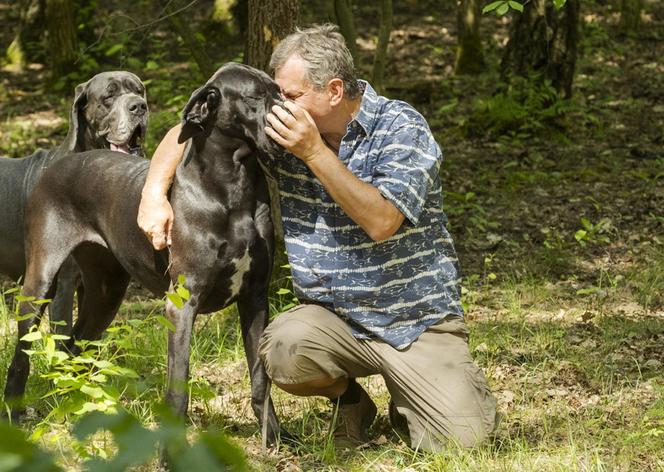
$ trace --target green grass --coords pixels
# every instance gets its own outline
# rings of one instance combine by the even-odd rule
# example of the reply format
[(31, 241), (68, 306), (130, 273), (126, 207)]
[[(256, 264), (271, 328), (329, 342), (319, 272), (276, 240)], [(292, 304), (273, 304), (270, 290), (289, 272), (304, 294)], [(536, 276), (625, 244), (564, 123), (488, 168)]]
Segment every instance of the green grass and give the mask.
[[(379, 405), (379, 416), (371, 431), (378, 445), (350, 453), (336, 454), (328, 438), (330, 411), (327, 402), (319, 399), (301, 399), (273, 390), (278, 413), (287, 428), (301, 437), (303, 443), (297, 448), (282, 447), (262, 456), (258, 427), (249, 404), (249, 384), (237, 317), (234, 308), (198, 319), (192, 347), (192, 368), (190, 418), (190, 434), (213, 427), (222, 429), (235, 443), (243, 446), (254, 469), (268, 471), (291, 463), (303, 470), (421, 470), (425, 471), (502, 470), (660, 470), (664, 462), (664, 380), (661, 367), (664, 319), (642, 312), (635, 316), (626, 316), (607, 308), (604, 313), (585, 319), (586, 307), (573, 292), (558, 291), (554, 285), (531, 277), (503, 276), (501, 281), (475, 285), (475, 301), (469, 304), (471, 345), (476, 361), (484, 368), (505, 417), (493, 439), (471, 451), (452, 447), (436, 455), (415, 453), (399, 441), (385, 417), (388, 398), (383, 382), (377, 377), (362, 381)], [(156, 424), (155, 407), (160, 402), (165, 375), (166, 329), (158, 323), (139, 319), (161, 311), (163, 303), (136, 299), (125, 304), (116, 325), (128, 330), (122, 345), (122, 364), (140, 374), (138, 381), (123, 384), (122, 404), (148, 426)], [(70, 438), (70, 422), (47, 422), (39, 443), (59, 457), (60, 463), (69, 467), (79, 467), (83, 446)], [(49, 390), (49, 384), (38, 376), (46, 371), (45, 364), (34, 364), (28, 391), (34, 411), (23, 426), (30, 432), (59, 400), (38, 398)], [(0, 375), (4, 383), (12, 339), (4, 335), (0, 361)], [(95, 450), (112, 456), (115, 443), (107, 438), (94, 443)], [(0, 330), (10, 330), (10, 309), (0, 304)], [(490, 314), (481, 313), (485, 306), (492, 306)]]

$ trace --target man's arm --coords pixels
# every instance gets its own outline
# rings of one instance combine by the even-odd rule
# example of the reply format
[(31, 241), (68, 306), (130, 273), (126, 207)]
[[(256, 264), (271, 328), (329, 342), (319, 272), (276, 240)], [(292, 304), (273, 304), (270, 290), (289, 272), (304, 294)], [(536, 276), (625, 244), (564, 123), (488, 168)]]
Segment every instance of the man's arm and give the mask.
[(173, 221), (173, 213), (172, 208), (167, 198), (167, 193), (173, 179), (177, 166), (181, 162), (186, 144), (177, 144), (181, 125), (178, 124), (167, 133), (158, 146), (153, 156), (143, 190), (137, 218), (138, 225), (152, 243), (155, 249), (159, 250), (163, 249), (171, 244), (171, 232)]
[(266, 133), (273, 139), (304, 162), (315, 175), (331, 196), (350, 218), (354, 221), (375, 241), (382, 241), (392, 236), (399, 229), (405, 218), (399, 209), (384, 197), (376, 187), (357, 178), (341, 161), (334, 152), (325, 145), (312, 118), (305, 110), (290, 102), (285, 102), (284, 107), (291, 113), (289, 114), (276, 105), (273, 109), (273, 114), (269, 114), (267, 118), (270, 126), (265, 128)]

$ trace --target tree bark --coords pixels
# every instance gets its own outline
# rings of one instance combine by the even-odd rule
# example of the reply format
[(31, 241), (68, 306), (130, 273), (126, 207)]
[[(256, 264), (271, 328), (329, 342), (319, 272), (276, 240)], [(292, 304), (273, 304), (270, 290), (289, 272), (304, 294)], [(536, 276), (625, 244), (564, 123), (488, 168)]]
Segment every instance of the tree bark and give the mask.
[(19, 11), (18, 26), (15, 36), (6, 51), (6, 57), (10, 65), (18, 70), (22, 70), (28, 63), (37, 60), (39, 56), (43, 55), (42, 43), (41, 42), (45, 26), (45, 0), (21, 0), (16, 4)]
[(621, 0), (621, 8), (619, 28), (623, 34), (630, 34), (636, 33), (641, 21), (641, 11), (643, 7), (643, 0)]
[(280, 40), (295, 30), (299, 15), (299, 0), (271, 0), (267, 1), (249, 0), (249, 23), (248, 34), (245, 51), (245, 62), (252, 66), (263, 70), (269, 73), (269, 61), (273, 50)]
[(480, 0), (458, 0), (457, 5), (457, 16), (458, 42), (456, 55), (455, 70), (456, 74), (477, 74), (483, 71), (485, 68), (480, 31), (480, 21), (481, 15)]
[(48, 36), (47, 49), (49, 53), (51, 72), (52, 78), (56, 80), (61, 77), (74, 70), (74, 64), (77, 56), (78, 46), (77, 28), (75, 22), (75, 16), (73, 8), (74, 4), (70, 1), (66, 0), (46, 0), (46, 21)]
[(390, 36), (393, 22), (393, 17), (392, 0), (381, 0), (380, 21), (377, 45), (374, 58), (372, 78), (373, 86), (379, 94), (385, 93), (384, 78), (384, 73)]
[[(271, 0), (267, 1), (249, 0), (249, 21), (245, 53), (245, 63), (270, 73), (269, 66), (270, 58), (274, 48), (284, 37), (295, 31), (299, 15), (299, 0)], [(283, 227), (281, 221), (280, 201), (278, 183), (274, 180), (268, 177), (268, 184), (271, 202), (271, 211), (275, 232), (275, 261), (272, 280), (276, 281), (288, 275), (280, 267), (286, 263)]]
[(525, 76), (536, 73), (549, 80), (555, 88), (569, 98), (572, 93), (572, 86), (577, 53), (579, 12), (580, 0), (567, 0), (562, 10), (556, 10), (551, 0), (532, 0), (525, 4), (523, 14), (516, 14), (511, 28), (510, 37), (502, 59), (501, 70), (503, 80), (508, 81), (510, 73)]
[(358, 50), (356, 40), (357, 36), (356, 31), (353, 14), (352, 13), (350, 0), (333, 0), (337, 25), (339, 26), (340, 31), (344, 37), (348, 48), (353, 58), (355, 65), (358, 66)]

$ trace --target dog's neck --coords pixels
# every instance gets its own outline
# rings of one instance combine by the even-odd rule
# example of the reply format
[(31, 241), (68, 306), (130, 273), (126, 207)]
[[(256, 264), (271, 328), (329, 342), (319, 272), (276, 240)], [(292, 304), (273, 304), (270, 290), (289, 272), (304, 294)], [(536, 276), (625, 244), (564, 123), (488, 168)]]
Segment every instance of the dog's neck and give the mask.
[(255, 200), (255, 185), (257, 174), (262, 171), (257, 161), (258, 152), (252, 144), (245, 139), (227, 134), (216, 128), (208, 134), (202, 134), (194, 137), (177, 172), (174, 185), (192, 185), (197, 186), (209, 194), (216, 194), (220, 200), (229, 208), (239, 208)]

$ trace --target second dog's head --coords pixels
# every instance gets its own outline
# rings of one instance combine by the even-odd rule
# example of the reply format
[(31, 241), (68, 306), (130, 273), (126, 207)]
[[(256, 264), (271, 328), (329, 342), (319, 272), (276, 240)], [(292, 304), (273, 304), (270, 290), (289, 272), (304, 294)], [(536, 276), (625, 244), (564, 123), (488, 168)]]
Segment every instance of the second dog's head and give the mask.
[(136, 75), (125, 71), (112, 71), (97, 74), (87, 82), (78, 85), (75, 90), (75, 96), (70, 115), (70, 129), (64, 144), (65, 150), (79, 152), (94, 149), (109, 149), (127, 153), (143, 155), (142, 144), (147, 130), (148, 112), (144, 85)]
[(282, 148), (266, 135), (264, 128), (266, 124), (266, 115), (271, 109), (273, 105), (282, 103), (279, 86), (264, 72), (242, 64), (228, 63), (220, 68), (205, 85), (194, 92), (184, 110), (182, 118), (182, 128), (179, 138), (180, 144), (193, 136), (201, 134), (207, 135), (216, 127), (223, 133), (243, 139), (267, 157), (283, 152)]

